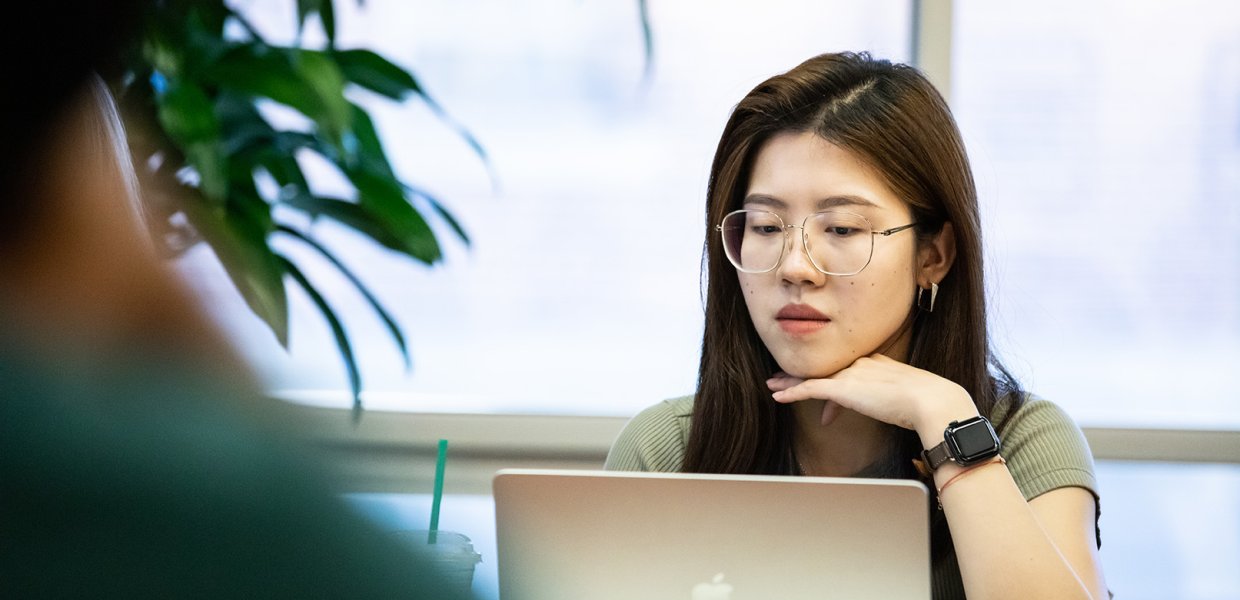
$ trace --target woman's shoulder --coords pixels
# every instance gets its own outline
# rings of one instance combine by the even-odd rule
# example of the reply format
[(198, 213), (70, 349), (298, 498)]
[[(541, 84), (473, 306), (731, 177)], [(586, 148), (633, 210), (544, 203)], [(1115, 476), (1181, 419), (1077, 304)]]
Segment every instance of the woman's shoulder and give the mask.
[(639, 429), (650, 428), (661, 429), (674, 425), (679, 426), (684, 425), (687, 432), (688, 419), (692, 416), (694, 400), (693, 394), (664, 400), (642, 410), (627, 423), (626, 429), (632, 428)]
[(613, 444), (606, 459), (605, 468), (611, 470), (650, 471), (678, 471), (682, 465), (687, 441), (694, 397), (690, 395), (662, 401), (643, 410), (628, 421)]
[(1054, 402), (1033, 394), (1026, 393), (1021, 396), (1019, 406), (1011, 411), (1017, 397), (1013, 395), (1004, 396), (996, 405), (992, 420), (998, 424), (1002, 447), (1002, 454), (1008, 462), (1014, 478), (1028, 500), (1050, 490), (1067, 486), (1083, 487), (1097, 495), (1092, 453), (1081, 429), (1067, 411)]
[(1053, 401), (1029, 392), (1007, 393), (997, 401), (991, 415), (991, 420), (1000, 429), (1000, 433), (1030, 433), (1050, 428), (1073, 430), (1079, 433), (1079, 426), (1067, 411)]
[(688, 395), (665, 400), (646, 409), (648, 411), (653, 411), (657, 409), (677, 419), (688, 419), (692, 414), (695, 395)]

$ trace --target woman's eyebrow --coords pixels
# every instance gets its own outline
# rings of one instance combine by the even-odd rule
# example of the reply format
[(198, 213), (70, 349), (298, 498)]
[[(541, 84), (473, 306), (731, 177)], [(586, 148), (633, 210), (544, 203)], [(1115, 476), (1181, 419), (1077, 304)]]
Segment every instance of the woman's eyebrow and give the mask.
[(819, 200), (817, 204), (817, 210), (823, 210), (847, 206), (861, 206), (875, 208), (880, 208), (877, 204), (869, 200), (862, 197), (849, 195), (844, 195), (840, 196), (832, 196)]
[[(863, 197), (852, 195), (838, 195), (824, 198), (816, 202), (816, 210), (824, 210), (841, 207), (858, 206), (874, 208), (880, 208), (878, 204)], [(760, 205), (778, 209), (785, 209), (789, 206), (785, 201), (769, 195), (757, 193), (746, 196), (742, 203), (746, 205)]]
[(744, 205), (756, 204), (779, 209), (783, 209), (787, 208), (787, 203), (777, 198), (763, 194), (750, 194), (743, 201)]

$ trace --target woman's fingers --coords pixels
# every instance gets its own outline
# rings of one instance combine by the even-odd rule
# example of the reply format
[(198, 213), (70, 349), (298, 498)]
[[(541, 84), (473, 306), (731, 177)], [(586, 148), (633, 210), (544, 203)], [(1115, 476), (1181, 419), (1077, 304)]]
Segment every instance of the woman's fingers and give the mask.
[(832, 423), (840, 413), (841, 408), (839, 404), (833, 401), (827, 400), (824, 403), (820, 418), (820, 426), (825, 427)]
[(795, 378), (774, 378), (768, 381), (768, 386), (775, 390), (772, 397), (779, 403), (789, 403), (812, 399), (827, 400), (835, 400), (843, 383), (832, 379), (819, 379), (803, 380)]
[(780, 372), (766, 381), (768, 389), (774, 392), (778, 392), (799, 384), (805, 380), (800, 378), (789, 376), (782, 372)]

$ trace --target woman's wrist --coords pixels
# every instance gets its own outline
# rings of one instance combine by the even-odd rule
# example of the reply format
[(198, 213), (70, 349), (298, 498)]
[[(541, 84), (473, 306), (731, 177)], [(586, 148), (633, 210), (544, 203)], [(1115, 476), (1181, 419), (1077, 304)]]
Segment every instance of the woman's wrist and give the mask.
[(915, 427), (924, 449), (931, 448), (944, 441), (944, 431), (952, 421), (960, 421), (979, 414), (971, 397), (961, 386), (947, 381), (949, 385), (942, 394), (937, 395), (933, 400), (923, 403), (923, 409), (919, 415)]

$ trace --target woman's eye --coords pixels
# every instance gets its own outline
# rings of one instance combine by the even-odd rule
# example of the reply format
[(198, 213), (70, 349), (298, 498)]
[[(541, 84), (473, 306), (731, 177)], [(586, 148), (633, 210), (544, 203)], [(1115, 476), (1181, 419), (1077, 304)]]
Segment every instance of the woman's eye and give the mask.
[(751, 228), (755, 233), (762, 235), (773, 235), (781, 232), (782, 228), (775, 225), (756, 225)]
[(855, 228), (844, 226), (832, 226), (827, 229), (827, 233), (833, 236), (844, 237), (854, 234), (858, 229)]

